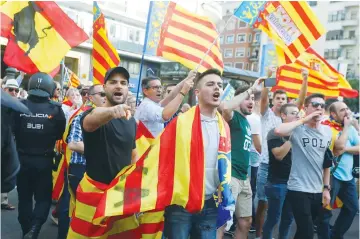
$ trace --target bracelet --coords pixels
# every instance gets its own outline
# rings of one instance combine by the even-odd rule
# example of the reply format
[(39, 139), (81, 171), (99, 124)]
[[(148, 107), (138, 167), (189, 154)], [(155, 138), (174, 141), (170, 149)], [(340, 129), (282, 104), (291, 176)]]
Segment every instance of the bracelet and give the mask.
[(185, 94), (184, 93), (180, 91), (179, 93), (185, 97), (187, 95)]

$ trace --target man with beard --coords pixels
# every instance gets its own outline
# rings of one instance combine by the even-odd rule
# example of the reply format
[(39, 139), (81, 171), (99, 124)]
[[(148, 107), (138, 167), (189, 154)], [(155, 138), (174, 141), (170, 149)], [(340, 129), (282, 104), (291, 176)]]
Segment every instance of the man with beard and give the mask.
[(326, 165), (325, 154), (331, 142), (332, 134), (330, 127), (320, 123), (325, 111), (325, 106), (324, 95), (320, 94), (312, 94), (305, 99), (304, 110), (306, 114), (305, 118), (291, 122), (281, 124), (274, 130), (275, 134), (283, 137), (291, 135), (290, 140), (292, 151), (292, 164), (287, 185), (288, 192), (286, 198), (290, 202), (297, 228), (295, 239), (313, 238), (314, 232), (313, 226), (314, 224), (313, 220), (321, 209), (321, 205), (326, 206), (330, 203), (330, 165)]
[(235, 210), (235, 214), (237, 221), (237, 225), (234, 238), (246, 238), (250, 228), (252, 219), (252, 194), (250, 182), (247, 174), (249, 165), (250, 154), (250, 150), (252, 143), (252, 139), (251, 128), (245, 116), (251, 115), (254, 104), (254, 94), (258, 85), (265, 79), (263, 78), (259, 78), (254, 82), (253, 86), (249, 88), (245, 87), (238, 88), (235, 93), (235, 97), (231, 100), (224, 103), (223, 108), (223, 115), (225, 120), (229, 123), (231, 136), (231, 141), (233, 142), (231, 150), (232, 166), (232, 174), (231, 183), (232, 193), (236, 203)]
[(106, 96), (106, 102), (103, 107), (97, 107), (89, 110), (82, 114), (81, 122), (84, 146), (84, 155), (86, 159), (86, 173), (91, 179), (108, 185), (124, 167), (129, 165), (136, 160), (135, 140), (136, 126), (136, 121), (129, 113), (130, 107), (125, 104), (128, 92), (129, 79), (130, 75), (126, 69), (122, 67), (116, 67), (107, 70), (104, 80), (104, 89)]
[[(269, 107), (268, 90), (266, 87), (264, 87), (261, 94), (260, 107), (262, 132), (262, 142), (267, 142), (267, 135), (270, 130), (276, 127), (281, 124), (280, 110), (282, 106), (287, 103), (287, 95), (285, 91), (281, 90), (277, 90), (273, 93), (272, 108)], [(256, 238), (258, 239), (261, 237), (265, 214), (267, 207), (267, 199), (265, 193), (265, 186), (267, 182), (269, 157), (268, 147), (268, 143), (263, 143), (262, 146), (260, 160), (260, 164), (258, 169), (257, 182), (256, 184), (257, 188), (256, 192), (258, 200), (258, 205), (256, 213), (256, 220), (255, 224), (256, 230)], [(309, 71), (304, 68), (301, 71), (302, 79), (303, 79), (301, 88), (299, 92), (299, 98), (295, 103), (300, 111), (301, 107), (302, 108), (306, 94), (307, 90), (307, 86)], [(272, 72), (270, 70), (267, 75), (270, 76)]]
[(333, 206), (337, 196), (343, 203), (340, 213), (331, 231), (329, 225), (332, 215), (332, 211), (325, 208), (323, 208), (319, 216), (319, 223), (318, 234), (320, 239), (341, 239), (350, 227), (359, 209), (355, 181), (352, 174), (353, 164), (353, 155), (358, 155), (360, 150), (359, 143), (359, 138), (357, 130), (352, 126), (351, 113), (347, 105), (343, 102), (338, 101), (329, 106), (330, 119), (322, 123), (328, 125), (332, 128), (333, 134), (334, 154), (338, 156), (335, 166), (331, 170), (332, 174), (331, 179), (331, 201), (330, 205)]
[(144, 99), (137, 109), (134, 117), (138, 120), (144, 123), (144, 124), (154, 137), (158, 136), (164, 128), (164, 123), (170, 120), (178, 110), (184, 98), (189, 91), (193, 85), (193, 81), (195, 77), (195, 71), (190, 71), (187, 78), (186, 78), (174, 87), (169, 94), (167, 94), (165, 98), (161, 100), (162, 92), (162, 87), (161, 82), (159, 78), (155, 77), (144, 78), (142, 81), (142, 87), (145, 98)]

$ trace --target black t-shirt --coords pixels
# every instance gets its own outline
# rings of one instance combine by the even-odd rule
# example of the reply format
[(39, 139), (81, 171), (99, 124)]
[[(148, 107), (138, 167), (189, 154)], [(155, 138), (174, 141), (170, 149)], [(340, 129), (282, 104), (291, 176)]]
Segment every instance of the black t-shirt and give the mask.
[(273, 129), (269, 131), (267, 138), (268, 147), (269, 155), (269, 162), (268, 181), (275, 184), (286, 184), (289, 178), (289, 176), (291, 168), (292, 161), (291, 160), (291, 148), (290, 150), (286, 156), (281, 161), (276, 159), (274, 155), (271, 150), (277, 147), (279, 147), (283, 145), (286, 141), (283, 137), (278, 136), (274, 134), (274, 129)]
[(113, 119), (93, 132), (86, 132), (83, 128), (83, 119), (93, 110), (91, 109), (85, 112), (84, 112), (81, 118), (81, 124), (83, 135), (84, 149), (84, 153), (86, 160), (86, 172), (91, 179), (107, 184), (109, 184), (123, 168), (131, 164), (132, 155), (132, 151), (136, 146), (135, 142), (136, 130), (136, 122), (133, 116), (130, 120), (122, 119)]

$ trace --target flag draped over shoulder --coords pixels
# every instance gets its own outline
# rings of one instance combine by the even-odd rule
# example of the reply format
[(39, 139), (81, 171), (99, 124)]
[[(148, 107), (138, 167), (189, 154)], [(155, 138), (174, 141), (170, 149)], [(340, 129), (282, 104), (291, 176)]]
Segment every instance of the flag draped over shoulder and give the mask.
[(293, 63), (285, 65), (281, 65), (281, 63), (284, 58), (284, 54), (281, 54), (281, 49), (277, 48), (277, 55), (280, 66), (277, 73), (277, 85), (272, 90), (282, 89), (286, 91), (289, 97), (297, 98), (302, 84), (301, 68), (306, 68), (309, 70), (308, 85), (308, 89), (307, 94), (320, 93), (324, 94), (327, 97), (336, 97), (341, 96), (349, 98), (353, 98), (358, 96), (358, 92), (352, 89), (350, 85), (340, 73), (336, 70), (323, 58), (311, 48), (309, 48)]
[(70, 127), (75, 117), (79, 115), (85, 111), (91, 108), (91, 106), (87, 104), (85, 104), (82, 106), (76, 111), (74, 113), (69, 119), (69, 121), (67, 125), (66, 126), (62, 139), (57, 142), (63, 153), (62, 157), (58, 166), (58, 169), (55, 171), (53, 171), (53, 184), (52, 199), (55, 200), (59, 200), (64, 187), (64, 173), (68, 168), (70, 161), (72, 151), (67, 147), (67, 140), (66, 140), (70, 131)]
[(1, 6), (1, 36), (8, 39), (8, 43), (4, 55), (4, 62), (9, 65), (29, 74), (40, 72), (50, 73), (53, 75), (58, 71), (60, 62), (66, 54), (71, 48), (75, 47), (88, 39), (87, 34), (72, 21), (61, 9), (55, 2), (49, 1), (8, 1)]
[[(340, 132), (343, 130), (343, 126), (330, 117), (331, 118), (322, 122), (323, 125), (327, 125), (331, 128), (332, 134), (332, 138), (331, 143), (329, 147), (332, 152), (334, 148), (335, 141)], [(335, 197), (337, 198), (335, 199), (333, 205), (329, 205), (325, 208), (329, 210), (340, 208), (343, 206), (343, 203), (339, 197)]]
[(107, 70), (114, 67), (118, 66), (120, 63), (120, 58), (116, 50), (108, 39), (107, 34), (105, 23), (105, 18), (98, 5), (95, 0), (93, 3), (93, 13), (94, 17), (93, 28), (93, 49), (92, 53), (93, 67), (93, 84), (104, 84), (104, 77)]
[[(197, 106), (174, 119), (154, 141), (150, 148), (144, 151), (138, 162), (123, 169), (107, 187), (86, 193), (82, 190), (77, 191), (83, 196), (77, 197), (76, 207), (71, 224), (71, 230), (80, 230), (80, 225), (76, 226), (74, 218), (87, 218), (80, 221), (87, 223), (87, 230), (94, 230), (102, 228), (108, 228), (105, 230), (113, 230), (113, 221), (123, 217), (128, 218), (137, 213), (141, 213), (138, 218), (138, 232), (141, 238), (161, 238), (163, 227), (163, 214), (166, 207), (173, 204), (182, 206), (190, 212), (196, 212), (201, 210), (204, 204), (204, 183), (205, 173), (204, 148), (202, 136), (199, 106)], [(228, 126), (219, 113), (218, 113), (220, 137), (218, 156), (218, 167), (220, 183), (219, 188), (222, 195), (222, 206), (229, 208), (234, 207), (234, 203), (229, 186), (231, 178), (230, 146), (230, 134)], [(95, 192), (101, 194), (101, 199), (92, 200), (91, 196)], [(128, 232), (133, 231), (134, 225), (130, 223)], [(88, 205), (93, 205), (89, 214)], [(137, 147), (140, 137), (137, 137)], [(85, 188), (85, 178), (82, 182)], [(82, 237), (67, 237), (71, 238), (84, 238)], [(90, 236), (95, 237), (95, 233)]]
[[(154, 5), (153, 12), (148, 13), (154, 15), (149, 24), (153, 25), (149, 33), (147, 48), (156, 47), (156, 55), (178, 62), (191, 69), (195, 69), (199, 64), (212, 44), (218, 36), (215, 25), (207, 18), (199, 15), (194, 14), (186, 10), (179, 5), (173, 2), (168, 3), (158, 2), (153, 2)], [(201, 67), (199, 68), (199, 72), (202, 72), (210, 68), (216, 68), (223, 72), (223, 63), (219, 40), (212, 47), (207, 56), (205, 57)], [(166, 12), (164, 7), (166, 7), (167, 5)], [(160, 11), (156, 12), (158, 8)]]

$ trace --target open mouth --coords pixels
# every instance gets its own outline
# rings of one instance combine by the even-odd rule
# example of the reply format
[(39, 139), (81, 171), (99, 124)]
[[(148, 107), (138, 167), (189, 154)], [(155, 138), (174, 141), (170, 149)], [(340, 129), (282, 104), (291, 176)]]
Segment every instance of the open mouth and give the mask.
[(219, 100), (220, 96), (220, 93), (219, 92), (215, 92), (213, 95), (213, 99), (216, 101)]
[(120, 97), (124, 95), (120, 92), (115, 92), (114, 95), (116, 97)]
[(161, 97), (161, 93), (155, 95), (158, 97)]

